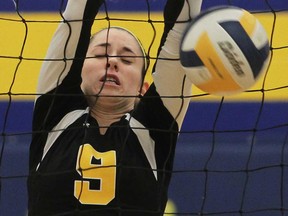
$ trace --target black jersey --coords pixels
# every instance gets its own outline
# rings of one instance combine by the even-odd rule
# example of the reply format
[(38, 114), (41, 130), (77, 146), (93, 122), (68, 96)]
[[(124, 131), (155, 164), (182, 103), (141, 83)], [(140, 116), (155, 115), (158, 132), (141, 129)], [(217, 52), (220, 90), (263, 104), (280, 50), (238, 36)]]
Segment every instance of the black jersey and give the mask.
[[(66, 115), (62, 123), (53, 128), (54, 132), (50, 132), (45, 140), (54, 145), (45, 147), (43, 158), (38, 165), (37, 170), (29, 179), (31, 203), (31, 215), (47, 215), (66, 212), (62, 215), (75, 215), (75, 210), (81, 211), (83, 215), (103, 215), (118, 215), (119, 211), (124, 215), (150, 215), (149, 212), (161, 211), (165, 205), (167, 197), (166, 193), (171, 173), (172, 165), (177, 133), (177, 124), (173, 124), (174, 120), (163, 106), (158, 106), (160, 110), (149, 112), (150, 118), (159, 118), (152, 121), (156, 123), (154, 127), (147, 122), (150, 127), (160, 129), (156, 122), (161, 123), (171, 128), (161, 128), (162, 132), (156, 131), (150, 133), (135, 117), (149, 111), (144, 109), (133, 113), (128, 113), (122, 117), (120, 121), (113, 123), (103, 136), (99, 132), (99, 127), (95, 119), (89, 116), (86, 110), (76, 110)], [(35, 145), (40, 144), (41, 138), (39, 137), (38, 141)], [(153, 113), (163, 113), (154, 117)]]
[[(34, 132), (30, 150), (30, 174), (28, 180), (29, 204), (29, 216), (52, 215), (84, 215), (88, 216), (101, 215), (162, 215), (167, 201), (167, 192), (172, 170), (174, 153), (179, 130), (190, 100), (182, 96), (190, 94), (191, 84), (187, 81), (178, 61), (160, 61), (155, 64), (154, 82), (134, 110), (127, 113), (118, 121), (109, 126), (105, 134), (100, 135), (98, 122), (90, 116), (87, 102), (80, 88), (81, 78), (81, 70), (89, 41), (91, 27), (102, 1), (88, 0), (69, 0), (63, 16), (66, 21), (60, 24), (53, 38), (47, 54), (47, 59), (62, 59), (62, 61), (48, 61), (44, 62), (41, 70), (38, 87), (39, 96), (35, 102), (33, 125)], [(166, 42), (165, 38), (172, 27), (166, 29), (161, 43), (168, 49), (159, 49), (159, 55), (169, 57), (169, 46), (175, 46), (175, 41)], [(173, 13), (175, 22), (182, 6)], [(171, 95), (174, 97), (160, 97)]]

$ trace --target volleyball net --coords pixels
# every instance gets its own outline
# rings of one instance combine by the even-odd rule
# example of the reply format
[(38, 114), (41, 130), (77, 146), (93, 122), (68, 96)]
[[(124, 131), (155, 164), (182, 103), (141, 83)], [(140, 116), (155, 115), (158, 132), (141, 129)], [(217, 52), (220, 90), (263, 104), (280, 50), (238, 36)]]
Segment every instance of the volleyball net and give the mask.
[[(216, 5), (235, 5), (251, 11), (261, 22), (269, 35), (271, 58), (268, 70), (252, 88), (238, 95), (226, 97), (218, 97), (207, 94), (193, 86), (190, 106), (179, 136), (176, 152), (174, 168), (169, 194), (169, 203), (165, 214), (171, 215), (266, 216), (283, 216), (288, 215), (288, 62), (288, 6), (286, 0), (273, 1), (265, 0), (254, 1), (244, 0), (203, 0), (203, 10)], [(49, 43), (61, 19), (61, 12), (65, 7), (65, 2), (56, 0), (39, 2), (18, 0), (15, 7), (12, 1), (6, 0), (0, 10), (0, 182), (0, 214), (4, 216), (9, 215), (25, 215), (27, 206), (26, 182), (28, 173), (28, 150), (32, 132), (31, 128), (33, 103), (38, 76)], [(103, 8), (97, 17), (93, 32), (108, 26), (122, 26), (133, 31), (142, 42), (151, 60), (147, 81), (151, 83), (151, 72), (163, 30), (163, 19), (161, 11), (165, 3), (165, 0), (122, 0), (108, 1), (106, 12)], [(18, 207), (10, 208), (18, 202)]]

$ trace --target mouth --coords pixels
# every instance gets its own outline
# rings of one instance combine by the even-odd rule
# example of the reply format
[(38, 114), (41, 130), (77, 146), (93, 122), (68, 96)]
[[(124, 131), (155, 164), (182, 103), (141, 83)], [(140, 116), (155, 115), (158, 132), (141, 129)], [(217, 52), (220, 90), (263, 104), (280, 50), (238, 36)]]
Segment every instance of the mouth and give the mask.
[(108, 83), (118, 85), (120, 85), (120, 82), (117, 76), (113, 75), (110, 74), (110, 75), (107, 74), (103, 76), (100, 80), (100, 81), (104, 83)]

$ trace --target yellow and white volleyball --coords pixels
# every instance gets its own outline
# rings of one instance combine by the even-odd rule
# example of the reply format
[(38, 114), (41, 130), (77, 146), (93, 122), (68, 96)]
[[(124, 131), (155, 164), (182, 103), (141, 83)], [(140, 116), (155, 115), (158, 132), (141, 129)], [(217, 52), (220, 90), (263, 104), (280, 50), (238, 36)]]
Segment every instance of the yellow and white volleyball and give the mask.
[(193, 84), (203, 91), (211, 94), (224, 96), (242, 92), (252, 87), (259, 77), (267, 69), (269, 58), (269, 42), (267, 34), (265, 30), (257, 18), (252, 14), (244, 9), (232, 6), (223, 6), (209, 9), (199, 14), (192, 22), (188, 24), (187, 28), (182, 37), (180, 48), (180, 59), (188, 78), (190, 79)]

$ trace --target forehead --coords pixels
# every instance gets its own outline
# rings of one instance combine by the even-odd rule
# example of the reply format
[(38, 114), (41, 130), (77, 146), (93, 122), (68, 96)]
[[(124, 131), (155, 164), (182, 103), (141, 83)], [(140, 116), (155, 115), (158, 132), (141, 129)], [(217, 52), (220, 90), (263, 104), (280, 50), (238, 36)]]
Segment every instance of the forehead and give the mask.
[(110, 30), (106, 29), (102, 30), (94, 35), (91, 42), (94, 46), (95, 45), (99, 43), (106, 43), (112, 44), (116, 43), (124, 46), (128, 46), (132, 48), (134, 47), (136, 49), (140, 51), (141, 51), (140, 45), (138, 41), (132, 34), (128, 32), (123, 29), (113, 28), (108, 29)]

